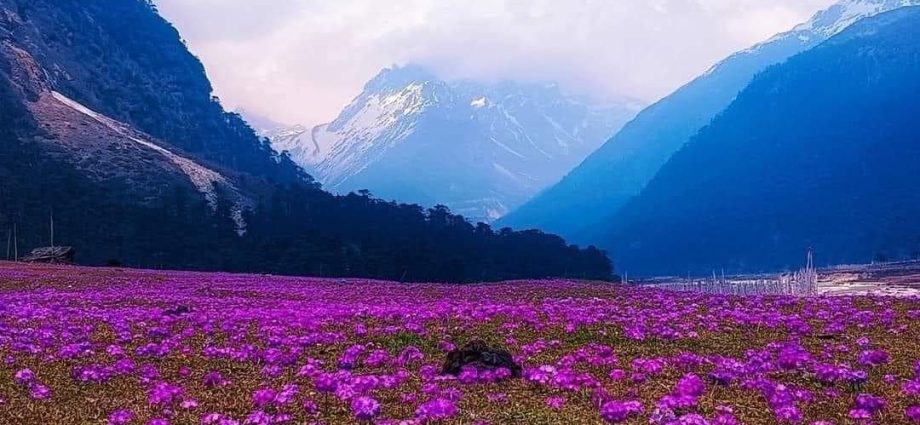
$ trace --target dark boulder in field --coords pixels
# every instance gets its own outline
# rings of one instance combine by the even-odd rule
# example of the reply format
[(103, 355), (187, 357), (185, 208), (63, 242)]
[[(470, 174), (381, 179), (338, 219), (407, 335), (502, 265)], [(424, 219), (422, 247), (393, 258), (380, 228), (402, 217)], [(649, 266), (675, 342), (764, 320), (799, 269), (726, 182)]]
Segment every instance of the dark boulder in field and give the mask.
[(193, 311), (190, 307), (183, 305), (179, 305), (174, 308), (168, 309), (163, 312), (163, 315), (168, 316), (178, 316), (191, 313)]
[(496, 369), (505, 368), (511, 371), (512, 377), (516, 378), (521, 376), (521, 367), (515, 363), (512, 355), (506, 350), (491, 346), (481, 341), (473, 341), (460, 348), (452, 350), (447, 356), (442, 369), (442, 373), (456, 376), (459, 375), (464, 366), (472, 365), (478, 368), (491, 369)]

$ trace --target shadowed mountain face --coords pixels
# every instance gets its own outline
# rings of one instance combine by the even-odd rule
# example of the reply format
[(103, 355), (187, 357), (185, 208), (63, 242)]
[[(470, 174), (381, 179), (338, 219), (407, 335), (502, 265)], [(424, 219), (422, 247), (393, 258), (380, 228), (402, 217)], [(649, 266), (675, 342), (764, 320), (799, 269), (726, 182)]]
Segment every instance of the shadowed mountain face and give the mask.
[[(219, 195), (231, 201), (239, 232), (244, 232), (243, 209), (251, 207), (251, 197), (238, 188), (237, 173), (230, 165), (202, 160), (221, 150), (232, 149), (234, 142), (241, 147), (239, 157), (247, 157), (250, 165), (260, 162), (267, 164), (265, 177), (282, 175), (284, 165), (274, 161), (271, 151), (263, 151), (252, 134), (252, 140), (228, 138), (227, 146), (214, 144), (215, 151), (205, 145), (186, 144), (178, 135), (179, 144), (167, 143), (139, 129), (143, 126), (161, 133), (172, 132), (161, 123), (172, 120), (177, 111), (162, 115), (161, 105), (172, 102), (192, 108), (191, 102), (172, 96), (151, 97), (154, 81), (161, 81), (167, 88), (169, 81), (176, 81), (160, 71), (147, 73), (136, 65), (145, 60), (145, 55), (128, 56), (133, 46), (127, 41), (113, 42), (110, 33), (120, 33), (103, 25), (83, 27), (91, 23), (116, 21), (109, 14), (92, 15), (97, 4), (90, 2), (65, 6), (40, 2), (12, 2), (0, 1), (0, 84), (6, 85), (4, 100), (13, 113), (4, 125), (13, 136), (5, 141), (4, 165), (11, 168), (21, 166), (17, 153), (27, 158), (25, 151), (40, 153), (44, 158), (76, 173), (89, 184), (112, 191), (111, 198), (121, 203), (155, 207), (178, 191), (196, 195), (216, 211)], [(157, 17), (147, 5), (135, 2), (131, 7), (114, 7), (112, 13), (131, 20), (134, 16)], [(163, 41), (163, 52), (188, 61), (174, 65), (175, 72), (187, 65), (187, 74), (202, 68), (192, 56), (179, 54)], [(232, 124), (217, 106), (215, 113), (194, 109), (186, 115)], [(107, 58), (80, 56), (93, 49), (102, 49), (115, 56), (100, 69), (93, 62)], [(193, 99), (199, 79), (188, 77), (189, 84), (174, 83), (190, 93), (183, 94)], [(175, 34), (164, 21), (146, 20), (153, 24), (169, 34)], [(197, 137), (199, 128), (184, 128), (187, 137)], [(127, 121), (121, 121), (98, 111), (104, 110)], [(49, 209), (57, 201), (49, 199), (44, 201)], [(183, 148), (198, 150), (197, 154), (186, 152)], [(53, 182), (54, 176), (45, 174), (44, 178)], [(202, 89), (211, 90), (205, 79)], [(172, 41), (178, 44), (178, 35)]]
[(607, 225), (602, 222), (618, 211), (631, 197), (638, 195), (669, 158), (730, 104), (739, 92), (747, 86), (756, 74), (797, 54), (812, 48), (862, 18), (911, 4), (920, 4), (918, 0), (844, 0), (817, 14), (808, 22), (752, 48), (735, 54), (714, 66), (711, 70), (645, 110), (561, 181), (503, 219), (498, 224), (519, 228), (536, 228), (564, 235), (582, 242), (598, 242), (597, 231)]
[(364, 90), (333, 122), (310, 129), (303, 127), (284, 128), (266, 133), (277, 150), (287, 151), (329, 190), (340, 193), (366, 189), (383, 198), (429, 205), (443, 204), (472, 219), (490, 222), (520, 205), (540, 190), (554, 183), (630, 119), (639, 108), (633, 103), (598, 105), (563, 94), (556, 86), (504, 83), (488, 85), (469, 81), (449, 82), (441, 80), (416, 65), (385, 70), (366, 85)]
[(57, 91), (99, 113), (126, 124), (172, 146), (218, 166), (281, 181), (294, 181), (304, 177), (295, 165), (278, 157), (250, 131), (244, 121), (234, 114), (228, 114), (212, 96), (212, 88), (199, 61), (188, 51), (174, 28), (153, 11), (154, 7), (143, 0), (133, 0), (114, 2), (98, 0), (0, 0), (1, 19), (7, 39), (33, 57), (50, 85)]
[(900, 258), (920, 255), (920, 177), (916, 163), (920, 155), (920, 122), (916, 119), (920, 85), (920, 7), (908, 7), (860, 21), (823, 44), (759, 75), (717, 119), (670, 159), (644, 191), (608, 220), (595, 236), (614, 249), (614, 258), (632, 274), (705, 272), (725, 266), (726, 270), (755, 271), (798, 266), (807, 248), (814, 247), (820, 261), (828, 263), (866, 262), (875, 258)]

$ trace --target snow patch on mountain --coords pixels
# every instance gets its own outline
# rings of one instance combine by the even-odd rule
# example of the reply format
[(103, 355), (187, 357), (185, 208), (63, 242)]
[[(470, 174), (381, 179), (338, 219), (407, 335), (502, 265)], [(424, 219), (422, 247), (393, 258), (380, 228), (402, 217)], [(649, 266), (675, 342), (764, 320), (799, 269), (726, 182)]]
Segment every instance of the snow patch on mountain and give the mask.
[(710, 74), (727, 61), (738, 55), (746, 55), (755, 53), (769, 46), (786, 41), (795, 41), (806, 47), (811, 47), (841, 32), (859, 20), (903, 7), (920, 5), (920, 0), (843, 0), (825, 9), (817, 12), (810, 20), (795, 27), (790, 31), (778, 34), (763, 42), (741, 51), (720, 62), (708, 70), (706, 75)]
[(237, 199), (230, 215), (237, 225), (237, 230), (240, 235), (245, 233), (246, 224), (243, 218), (243, 211), (247, 203), (238, 190), (225, 176), (194, 161), (176, 154), (147, 139), (139, 132), (132, 129), (127, 125), (99, 113), (57, 91), (51, 91), (52, 96), (62, 104), (80, 113), (89, 117), (127, 139), (163, 155), (186, 175), (190, 181), (203, 196), (213, 210), (217, 210), (218, 194), (215, 189), (217, 186), (227, 188)]
[(809, 31), (819, 34), (824, 38), (829, 38), (841, 32), (848, 27), (859, 20), (902, 7), (920, 4), (918, 0), (844, 0), (817, 14), (810, 20), (793, 29), (793, 32), (804, 32)]

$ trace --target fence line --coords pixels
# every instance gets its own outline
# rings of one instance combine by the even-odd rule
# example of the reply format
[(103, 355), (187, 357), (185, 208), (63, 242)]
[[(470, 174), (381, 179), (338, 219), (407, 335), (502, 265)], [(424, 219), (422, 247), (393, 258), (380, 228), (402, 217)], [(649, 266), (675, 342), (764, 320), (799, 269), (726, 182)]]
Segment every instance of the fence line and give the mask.
[(805, 268), (790, 274), (782, 274), (774, 276), (762, 276), (743, 278), (739, 277), (727, 278), (723, 274), (717, 277), (714, 271), (712, 277), (700, 279), (688, 278), (672, 282), (649, 284), (648, 286), (664, 290), (724, 295), (756, 296), (757, 295), (782, 295), (805, 296), (818, 294), (818, 272), (814, 265), (812, 253), (809, 251)]

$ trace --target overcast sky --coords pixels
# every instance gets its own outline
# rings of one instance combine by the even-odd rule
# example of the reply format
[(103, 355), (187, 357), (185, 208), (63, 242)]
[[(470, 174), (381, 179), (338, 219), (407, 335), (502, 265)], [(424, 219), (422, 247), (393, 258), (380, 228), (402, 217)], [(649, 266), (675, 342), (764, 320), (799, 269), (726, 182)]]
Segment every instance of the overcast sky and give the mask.
[(648, 102), (656, 100), (701, 73), (732, 52), (743, 49), (808, 19), (814, 12), (832, 4), (835, 0), (155, 0), (162, 14), (177, 27), (193, 52), (203, 60), (217, 93), (229, 109), (243, 107), (285, 123), (317, 124), (330, 121), (379, 70), (392, 64), (419, 63), (446, 78), (503, 79), (558, 82), (569, 91), (589, 94), (602, 98), (633, 98)]

